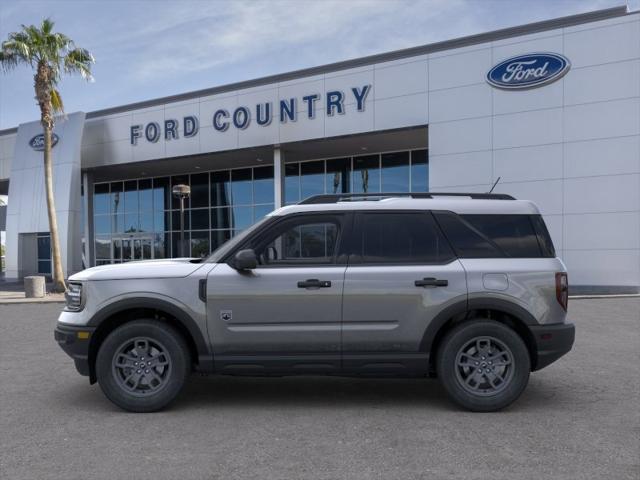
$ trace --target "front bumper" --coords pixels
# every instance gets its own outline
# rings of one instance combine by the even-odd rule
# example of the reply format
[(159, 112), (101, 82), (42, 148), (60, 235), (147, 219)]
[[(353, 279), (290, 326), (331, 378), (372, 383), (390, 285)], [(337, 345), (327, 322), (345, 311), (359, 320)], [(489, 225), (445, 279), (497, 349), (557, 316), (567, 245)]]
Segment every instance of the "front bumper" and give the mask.
[(81, 375), (90, 376), (89, 357), (89, 348), (91, 337), (96, 329), (92, 327), (78, 326), (62, 324), (58, 323), (54, 331), (54, 337), (60, 346), (74, 361), (77, 370)]
[(557, 324), (534, 326), (530, 326), (536, 345), (537, 356), (533, 371), (539, 370), (549, 365), (570, 351), (574, 343), (575, 337), (575, 327), (573, 323), (565, 323), (561, 324)]

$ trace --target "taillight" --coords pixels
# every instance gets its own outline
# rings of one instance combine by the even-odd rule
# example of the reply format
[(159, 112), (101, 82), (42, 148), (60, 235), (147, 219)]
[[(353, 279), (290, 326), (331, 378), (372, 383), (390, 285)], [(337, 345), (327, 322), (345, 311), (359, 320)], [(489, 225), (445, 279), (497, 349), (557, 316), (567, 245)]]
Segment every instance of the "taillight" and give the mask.
[(565, 311), (567, 311), (568, 303), (568, 277), (566, 272), (558, 272), (555, 274), (556, 292), (556, 297), (558, 302)]

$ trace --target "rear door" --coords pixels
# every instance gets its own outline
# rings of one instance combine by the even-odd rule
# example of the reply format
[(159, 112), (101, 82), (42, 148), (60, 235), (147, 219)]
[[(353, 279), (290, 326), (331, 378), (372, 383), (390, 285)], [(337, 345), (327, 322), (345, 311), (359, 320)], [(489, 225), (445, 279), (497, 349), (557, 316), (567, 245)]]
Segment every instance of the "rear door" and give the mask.
[(426, 330), (433, 318), (446, 307), (454, 303), (466, 301), (467, 291), (465, 272), (438, 227), (431, 213), (422, 211), (377, 211), (356, 213), (349, 262), (345, 277), (343, 304), (343, 368), (348, 371), (413, 371), (427, 369), (427, 355), (420, 347)]

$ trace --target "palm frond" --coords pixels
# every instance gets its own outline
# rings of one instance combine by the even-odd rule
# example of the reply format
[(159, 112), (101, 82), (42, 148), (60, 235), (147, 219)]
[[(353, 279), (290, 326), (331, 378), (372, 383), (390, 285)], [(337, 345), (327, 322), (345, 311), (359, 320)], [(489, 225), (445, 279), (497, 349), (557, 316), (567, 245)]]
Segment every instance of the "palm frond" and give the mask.
[(94, 57), (88, 50), (81, 48), (75, 48), (67, 53), (67, 54), (64, 58), (64, 68), (66, 73), (78, 73), (85, 79), (89, 81), (93, 81), (91, 70), (91, 66), (95, 61)]
[(62, 99), (60, 94), (58, 90), (52, 87), (51, 92), (51, 102), (54, 114), (55, 113), (64, 113), (64, 107)]

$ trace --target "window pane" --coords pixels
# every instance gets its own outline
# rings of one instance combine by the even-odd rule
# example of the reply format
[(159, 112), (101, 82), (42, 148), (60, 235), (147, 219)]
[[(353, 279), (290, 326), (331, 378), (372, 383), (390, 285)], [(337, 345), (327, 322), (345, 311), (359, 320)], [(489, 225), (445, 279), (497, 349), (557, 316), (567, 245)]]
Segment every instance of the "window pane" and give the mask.
[(124, 213), (124, 232), (131, 233), (135, 232), (139, 230), (139, 225), (138, 212), (137, 211), (130, 213)]
[(124, 187), (123, 182), (112, 182), (111, 185), (111, 195), (110, 193), (111, 203), (110, 210), (112, 214), (121, 216), (124, 211)]
[(124, 215), (125, 214), (121, 213), (118, 215), (112, 215), (111, 218), (111, 231), (114, 233), (120, 233), (124, 232)]
[(314, 162), (304, 162), (300, 164), (301, 174), (300, 180), (301, 196), (301, 201), (311, 196), (325, 193), (324, 192), (324, 178), (325, 174), (324, 167), (324, 161), (318, 161)]
[(429, 190), (428, 151), (426, 150), (417, 150), (411, 152), (411, 192), (426, 192)]
[(168, 177), (162, 177), (153, 179), (153, 192), (154, 200), (153, 198), (154, 210), (158, 211), (172, 208), (171, 207), (171, 200), (170, 183)]
[(149, 211), (144, 212), (140, 212), (139, 219), (139, 230), (143, 232), (153, 232), (154, 230), (153, 219), (154, 221), (154, 216), (153, 212)]
[(408, 192), (410, 187), (409, 182), (409, 152), (399, 152), (395, 153), (381, 154), (382, 172), (381, 170), (382, 184), (382, 192)]
[(253, 175), (254, 173), (254, 203), (258, 204), (265, 203), (273, 203), (274, 199), (274, 171), (272, 166), (264, 167), (254, 168)]
[(234, 206), (232, 209), (233, 224), (233, 228), (237, 230), (242, 230), (248, 227), (253, 224), (253, 211), (252, 207), (238, 207)]
[[(181, 175), (177, 176), (171, 176), (171, 188), (177, 185), (189, 185), (189, 175)], [(180, 199), (175, 197), (171, 194), (171, 204), (173, 209), (180, 209)], [(190, 199), (186, 198), (184, 201), (184, 208), (189, 208), (190, 204)]]
[(300, 186), (299, 169), (300, 167), (298, 163), (293, 164), (285, 164), (285, 203), (287, 204), (296, 203), (300, 201)]
[(462, 218), (491, 240), (509, 257), (524, 258), (537, 258), (541, 256), (541, 251), (533, 225), (528, 215), (490, 215), (483, 214), (479, 215), (462, 215)]
[(176, 258), (184, 256), (189, 256), (190, 252), (189, 237), (189, 232), (185, 232), (184, 239), (184, 248), (182, 251), (180, 247), (181, 243), (180, 236), (180, 232), (173, 232), (172, 235), (172, 257)]
[(94, 226), (95, 234), (99, 235), (100, 234), (107, 234), (111, 233), (111, 221), (112, 217), (109, 215), (94, 215)]
[(112, 240), (113, 252), (113, 259), (116, 260), (122, 260), (122, 239), (114, 239)]
[(215, 230), (211, 232), (211, 251), (215, 250), (231, 238), (231, 230)]
[(38, 259), (42, 260), (45, 259), (50, 259), (51, 257), (50, 236), (37, 236), (37, 251)]
[(218, 206), (227, 206), (231, 204), (230, 176), (230, 172), (226, 171), (221, 172), (211, 172), (211, 206), (215, 207)]
[(350, 193), (350, 182), (351, 158), (343, 158), (341, 159), (326, 160), (326, 172), (325, 187), (326, 193), (330, 193), (334, 194), (339, 193)]
[(355, 193), (376, 193), (380, 192), (380, 180), (379, 155), (368, 155), (370, 156), (354, 157), (353, 162), (352, 191)]
[(211, 229), (227, 229), (231, 228), (231, 209), (227, 207), (222, 208), (215, 208), (211, 209)]
[(140, 211), (149, 211), (153, 210), (153, 200), (152, 179), (144, 179), (138, 181), (139, 199), (139, 207)]
[(240, 169), (238, 170), (232, 170), (231, 174), (232, 184), (232, 201), (234, 205), (250, 205), (253, 203), (252, 186), (252, 169)]
[(167, 257), (168, 247), (170, 241), (169, 238), (169, 234), (159, 233), (154, 235), (154, 258), (158, 259)]
[(154, 232), (162, 232), (170, 229), (170, 225), (169, 212), (160, 211), (156, 211), (154, 214)]
[(275, 238), (257, 252), (261, 264), (294, 264), (298, 263), (311, 264), (319, 263), (324, 264), (333, 262), (336, 249), (336, 241), (338, 233), (338, 224), (331, 222), (319, 222), (317, 223), (305, 223), (293, 225)]
[(434, 214), (447, 237), (452, 244), (458, 256), (464, 258), (497, 258), (504, 257), (504, 253), (497, 249), (485, 236), (463, 221), (457, 214), (444, 212)]
[(105, 214), (110, 213), (110, 203), (109, 184), (95, 184), (94, 188), (93, 209), (95, 214)]
[(203, 209), (194, 209), (190, 211), (191, 215), (191, 230), (202, 230), (209, 229), (209, 220), (210, 214), (208, 208)]
[(138, 193), (137, 186), (137, 180), (124, 182), (124, 212), (137, 212), (139, 209)]
[(191, 257), (201, 258), (209, 255), (209, 232), (208, 231), (204, 232), (191, 232)]
[(191, 208), (204, 207), (209, 207), (209, 173), (202, 173), (200, 174), (191, 174)]
[(545, 224), (541, 215), (531, 215), (531, 219), (533, 223), (543, 255), (543, 256), (551, 258), (555, 257), (556, 255), (555, 249), (552, 240)]
[(110, 237), (101, 237), (95, 236), (95, 253), (96, 259), (111, 259), (111, 254), (110, 247), (111, 241)]
[(400, 213), (362, 214), (361, 219), (361, 236), (358, 250), (362, 263), (416, 263), (425, 264), (442, 263), (453, 259), (453, 253), (437, 227), (431, 215), (423, 212), (418, 213)]
[(272, 204), (268, 204), (270, 205), (259, 205), (254, 207), (254, 223), (261, 219), (274, 210), (274, 205)]
[[(172, 213), (172, 223), (171, 227), (173, 231), (181, 231), (181, 212), (178, 210), (173, 210)], [(190, 210), (184, 210), (184, 229), (189, 231), (190, 219)]]

